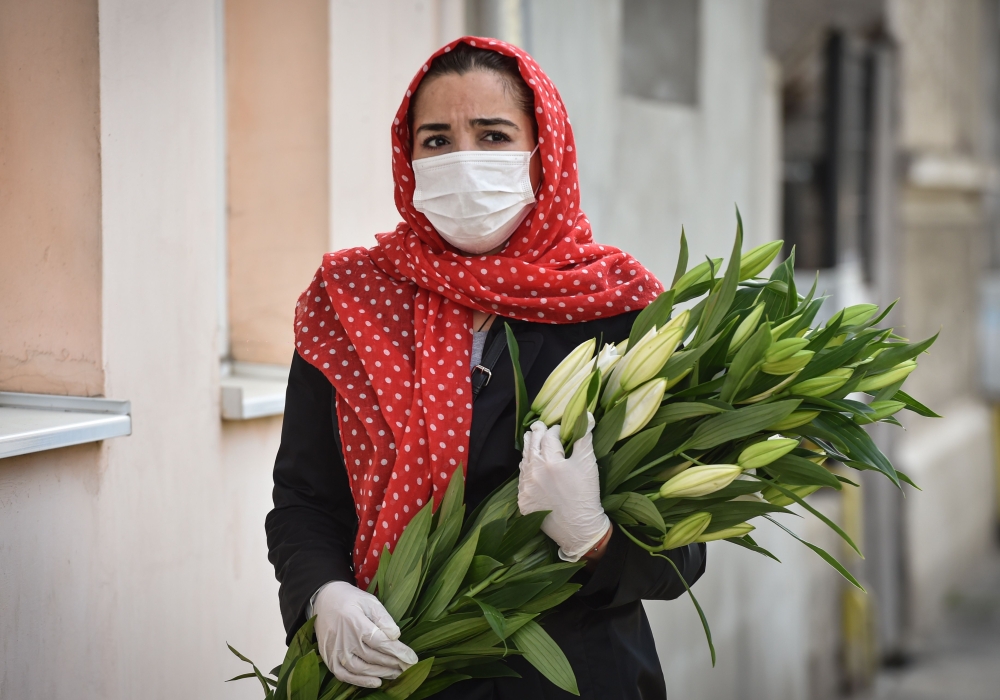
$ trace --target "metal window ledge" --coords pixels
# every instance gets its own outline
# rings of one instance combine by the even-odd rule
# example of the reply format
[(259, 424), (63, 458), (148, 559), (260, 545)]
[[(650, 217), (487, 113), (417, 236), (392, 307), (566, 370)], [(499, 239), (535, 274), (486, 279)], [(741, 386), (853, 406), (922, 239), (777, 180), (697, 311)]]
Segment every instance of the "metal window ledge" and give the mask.
[(0, 458), (15, 456), (130, 435), (131, 431), (130, 402), (110, 399), (10, 392), (0, 392)]
[(221, 380), (221, 417), (227, 420), (245, 420), (283, 414), (289, 368), (282, 366), (239, 362), (223, 363)]

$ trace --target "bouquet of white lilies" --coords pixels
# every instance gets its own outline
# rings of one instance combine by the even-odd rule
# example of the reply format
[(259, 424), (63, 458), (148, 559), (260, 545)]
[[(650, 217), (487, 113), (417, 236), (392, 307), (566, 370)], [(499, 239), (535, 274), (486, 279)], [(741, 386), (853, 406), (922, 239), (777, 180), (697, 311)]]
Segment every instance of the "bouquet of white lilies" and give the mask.
[[(780, 251), (781, 242), (768, 243), (741, 255), (742, 225), (739, 221), (731, 262), (719, 278), (723, 260), (714, 258), (687, 271), (687, 244), (682, 232), (680, 257), (672, 286), (637, 316), (628, 339), (616, 345), (586, 341), (565, 358), (530, 401), (520, 369), (516, 339), (506, 328), (517, 386), (517, 445), (532, 421), (561, 425), (562, 442), (569, 451), (595, 418), (593, 444), (601, 475), (602, 506), (616, 525), (634, 544), (676, 565), (661, 552), (695, 543), (722, 540), (775, 559), (751, 537), (753, 519), (766, 518), (798, 540), (798, 536), (772, 517), (796, 503), (823, 521), (855, 550), (859, 548), (844, 531), (803, 499), (817, 490), (855, 483), (823, 466), (828, 458), (858, 470), (878, 470), (897, 485), (911, 481), (889, 463), (862, 427), (878, 421), (899, 424), (892, 415), (904, 408), (927, 417), (937, 415), (900, 389), (936, 336), (915, 344), (877, 325), (889, 312), (867, 303), (840, 310), (824, 323), (814, 324), (824, 299), (815, 297), (816, 285), (803, 297), (797, 293), (791, 256), (766, 279), (758, 278)], [(521, 655), (560, 688), (578, 694), (572, 667), (538, 620), (581, 588), (570, 580), (583, 564), (560, 561), (554, 544), (539, 530), (547, 511), (520, 515), (515, 476), (469, 514), (464, 513), (462, 469), (457, 469), (436, 513), (431, 502), (414, 517), (391, 554), (386, 548), (371, 588), (400, 626), (403, 640), (422, 660), (377, 690), (359, 688), (333, 678), (318, 657), (311, 621), (296, 634), (283, 664), (267, 675), (256, 669), (240, 677), (257, 678), (272, 700), (345, 700), (349, 698), (423, 699), (462, 679), (516, 675), (502, 661), (507, 655)], [(846, 568), (820, 547), (803, 541), (855, 586), (862, 587)], [(706, 633), (714, 665), (715, 653), (706, 616), (692, 595)], [(690, 309), (674, 314), (676, 304), (700, 298)]]

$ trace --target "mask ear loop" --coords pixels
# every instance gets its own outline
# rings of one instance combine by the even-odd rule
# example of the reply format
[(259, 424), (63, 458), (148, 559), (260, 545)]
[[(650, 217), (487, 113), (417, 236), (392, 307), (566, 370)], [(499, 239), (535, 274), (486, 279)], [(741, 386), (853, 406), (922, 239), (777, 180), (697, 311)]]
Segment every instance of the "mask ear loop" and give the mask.
[[(537, 143), (535, 147), (529, 155), (528, 161), (529, 175), (530, 180), (530, 163), (536, 152), (538, 152), (540, 147)], [(540, 179), (537, 189), (536, 187), (533, 192), (533, 197), (537, 198), (539, 192), (542, 186), (544, 179)]]

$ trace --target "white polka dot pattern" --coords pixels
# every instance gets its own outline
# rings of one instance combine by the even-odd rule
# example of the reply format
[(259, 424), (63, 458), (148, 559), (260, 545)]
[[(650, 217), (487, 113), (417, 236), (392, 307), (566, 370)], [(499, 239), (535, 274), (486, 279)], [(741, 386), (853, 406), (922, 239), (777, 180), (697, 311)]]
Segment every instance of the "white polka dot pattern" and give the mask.
[(466, 462), (472, 411), (468, 366), (472, 340), (472, 309), (514, 319), (561, 324), (588, 321), (646, 307), (663, 288), (657, 279), (633, 258), (616, 248), (594, 243), (589, 221), (580, 210), (574, 139), (562, 101), (555, 87), (528, 54), (499, 40), (465, 37), (442, 48), (431, 59), (463, 42), (516, 57), (523, 77), (534, 91), (544, 176), (536, 207), (499, 254), (467, 257), (442, 241), (424, 216), (414, 210), (407, 119), (410, 98), (425, 72), (421, 69), (410, 85), (392, 127), (393, 163), (397, 207), (404, 220), (392, 232), (377, 235), (378, 244), (373, 249), (355, 248), (327, 254), (311, 285), (298, 300), (295, 324), (297, 352), (329, 379), (338, 393), (337, 416), (348, 474), (360, 522), (353, 557), (358, 584), (366, 587), (378, 566), (378, 553), (386, 543), (392, 548), (416, 510), (443, 492), (455, 467)]

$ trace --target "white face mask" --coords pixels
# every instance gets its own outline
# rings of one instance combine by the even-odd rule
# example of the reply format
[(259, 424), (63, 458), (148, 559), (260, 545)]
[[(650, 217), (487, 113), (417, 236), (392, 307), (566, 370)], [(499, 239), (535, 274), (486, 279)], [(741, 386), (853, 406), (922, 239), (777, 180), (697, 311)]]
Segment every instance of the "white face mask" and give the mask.
[(481, 254), (494, 249), (506, 241), (527, 215), (536, 200), (530, 183), (529, 166), (533, 152), (506, 152), (461, 151), (417, 160), (412, 163), (415, 179), (414, 208), (424, 214), (445, 241), (467, 253)]

